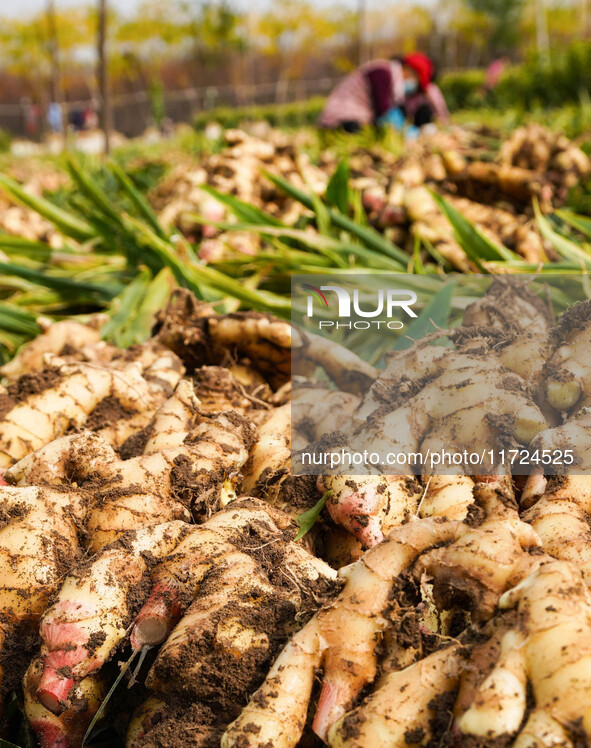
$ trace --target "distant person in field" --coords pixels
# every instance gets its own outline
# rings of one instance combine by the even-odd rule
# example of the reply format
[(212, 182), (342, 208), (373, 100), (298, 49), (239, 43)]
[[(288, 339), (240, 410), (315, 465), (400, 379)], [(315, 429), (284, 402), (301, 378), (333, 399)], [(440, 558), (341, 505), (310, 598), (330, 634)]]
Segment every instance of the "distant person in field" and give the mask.
[(63, 112), (61, 104), (57, 102), (51, 102), (48, 107), (46, 116), (49, 127), (55, 133), (59, 133), (63, 132)]
[(510, 60), (505, 55), (492, 61), (486, 69), (484, 87), (485, 91), (490, 92), (494, 91), (497, 87), (503, 75), (506, 71), (510, 64)]
[(319, 127), (355, 132), (367, 126), (385, 124), (401, 129), (406, 123), (417, 129), (435, 120), (446, 121), (449, 113), (443, 94), (435, 82), (435, 68), (429, 57), (418, 51), (406, 56), (368, 62), (357, 69), (340, 82), (330, 95), (319, 119)]

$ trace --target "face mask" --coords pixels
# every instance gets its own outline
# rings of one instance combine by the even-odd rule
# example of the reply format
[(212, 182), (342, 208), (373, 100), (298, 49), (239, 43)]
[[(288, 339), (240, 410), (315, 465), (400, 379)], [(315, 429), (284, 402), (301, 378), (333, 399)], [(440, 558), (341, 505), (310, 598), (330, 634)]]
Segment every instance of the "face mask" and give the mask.
[(408, 95), (414, 93), (417, 89), (418, 85), (416, 81), (412, 79), (408, 79), (406, 80), (405, 81), (405, 93)]

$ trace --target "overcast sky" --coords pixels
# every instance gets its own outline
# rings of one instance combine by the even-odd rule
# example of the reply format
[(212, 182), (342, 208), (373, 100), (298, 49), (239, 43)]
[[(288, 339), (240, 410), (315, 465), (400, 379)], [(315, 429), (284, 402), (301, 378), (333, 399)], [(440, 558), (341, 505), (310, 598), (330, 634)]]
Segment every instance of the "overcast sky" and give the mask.
[[(0, 0), (0, 16), (27, 16), (40, 10), (46, 6), (45, 0), (20, 0), (14, 3), (9, 3), (8, 0)], [(136, 0), (117, 0), (117, 4), (122, 8), (133, 8), (137, 6)], [(66, 7), (81, 4), (75, 0), (57, 0), (56, 5), (59, 7)]]
[[(34, 13), (40, 10), (46, 6), (46, 0), (19, 0), (14, 3), (9, 3), (8, 0), (0, 0), (0, 16), (26, 16)], [(129, 11), (133, 11), (139, 4), (141, 0), (112, 0), (112, 5), (124, 12)], [(87, 4), (80, 0), (56, 0), (56, 6), (60, 8), (65, 7)]]
[[(8, 0), (0, 0), (0, 17), (5, 16), (27, 16), (40, 10), (46, 6), (46, 0), (18, 0), (14, 3), (9, 3)], [(134, 11), (142, 0), (111, 0), (111, 5), (123, 13)], [(89, 0), (56, 0), (56, 7), (60, 7), (76, 6), (84, 4), (90, 4)], [(249, 7), (250, 3), (248, 0), (234, 0), (234, 5), (239, 8)], [(255, 0), (259, 3), (266, 5), (273, 0)], [(354, 0), (339, 0), (348, 5), (356, 1)]]
[[(46, 0), (21, 0), (11, 3), (7, 0), (0, 0), (0, 17), (13, 16), (27, 16), (40, 10), (46, 6)], [(113, 7), (124, 13), (134, 11), (142, 0), (110, 0)], [(259, 6), (267, 6), (272, 4), (272, 0), (255, 0), (254, 4), (251, 0), (234, 0), (233, 4), (240, 9)], [(327, 5), (334, 5), (338, 3), (351, 7), (356, 4), (358, 0), (316, 0), (316, 4)], [(93, 0), (56, 0), (57, 7), (65, 7), (91, 3)], [(434, 0), (418, 0), (416, 4), (430, 5)]]

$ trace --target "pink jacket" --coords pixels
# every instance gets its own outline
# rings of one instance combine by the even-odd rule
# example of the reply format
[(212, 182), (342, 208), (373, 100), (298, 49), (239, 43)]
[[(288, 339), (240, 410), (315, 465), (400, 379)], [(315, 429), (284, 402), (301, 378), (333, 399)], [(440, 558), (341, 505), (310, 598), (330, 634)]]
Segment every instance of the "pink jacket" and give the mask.
[(437, 119), (446, 120), (449, 116), (449, 111), (444, 97), (439, 87), (435, 83), (430, 83), (424, 92), (420, 91), (406, 98), (404, 102), (404, 106), (407, 117), (412, 118), (421, 104), (426, 103), (430, 104), (434, 114)]
[(404, 106), (409, 108), (408, 114), (414, 114), (418, 105), (426, 100), (430, 103), (436, 116), (445, 118), (448, 114), (447, 106), (439, 88), (434, 84), (430, 84), (425, 90), (406, 98), (402, 65), (397, 61), (375, 60), (360, 67), (344, 78), (330, 94), (319, 120), (319, 126), (329, 128), (335, 128), (348, 121), (358, 122), (362, 126), (374, 124), (379, 117), (394, 106)]

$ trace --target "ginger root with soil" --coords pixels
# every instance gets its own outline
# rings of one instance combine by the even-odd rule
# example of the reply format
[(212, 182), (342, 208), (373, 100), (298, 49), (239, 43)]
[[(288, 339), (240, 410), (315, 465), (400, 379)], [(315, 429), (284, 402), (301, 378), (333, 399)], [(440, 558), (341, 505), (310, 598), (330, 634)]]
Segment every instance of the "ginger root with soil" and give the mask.
[[(386, 365), (351, 415), (349, 423), (340, 423), (333, 448), (325, 433), (319, 438), (312, 432), (311, 443), (326, 444), (321, 450), (327, 453), (345, 446), (355, 452), (373, 452), (382, 456), (381, 465), (371, 466), (366, 476), (324, 475), (319, 481), (323, 490), (333, 490), (327, 505), (332, 518), (348, 530), (366, 547), (371, 547), (393, 528), (415, 516), (441, 515), (462, 519), (471, 501), (471, 485), (467, 475), (451, 483), (452, 499), (442, 497), (440, 504), (434, 498), (446, 485), (440, 473), (462, 472), (462, 467), (429, 465), (429, 455), (468, 450), (488, 458), (476, 468), (481, 472), (495, 473), (497, 466), (488, 456), (493, 444), (506, 450), (529, 445), (554, 422), (555, 413), (546, 400), (543, 386), (545, 361), (550, 354), (548, 314), (542, 301), (518, 284), (497, 280), (484, 297), (467, 308), (463, 325), (441, 335), (435, 333), (406, 350), (386, 355)], [(388, 476), (387, 460), (393, 454), (417, 455), (426, 462), (416, 462), (416, 472), (423, 472), (423, 486), (412, 478), (412, 464), (406, 476)], [(453, 349), (428, 344), (445, 335), (455, 343)], [(510, 312), (507, 297), (512, 301)], [(431, 484), (425, 480), (431, 474)]]
[[(584, 585), (590, 536), (587, 521), (590, 478), (577, 475), (545, 479), (534, 474), (526, 484), (519, 507), (509, 477), (480, 477), (474, 484), (468, 476), (434, 476), (392, 501), (391, 484), (399, 491), (400, 478), (380, 474), (361, 477), (322, 476), (321, 490), (334, 489), (326, 504), (333, 518), (371, 547), (355, 564), (340, 571), (346, 585), (333, 605), (321, 611), (291, 639), (247, 707), (227, 729), (222, 746), (295, 746), (309, 726), (323, 739), (334, 746), (378, 746), (435, 745), (498, 746), (586, 745), (589, 739), (584, 665), (577, 672), (574, 653), (585, 630), (588, 593)], [(580, 429), (579, 452), (583, 450), (587, 414), (557, 413), (551, 394), (555, 381), (575, 381), (573, 400), (583, 402), (588, 379), (578, 348), (586, 338), (586, 305), (574, 326), (567, 315), (554, 331), (540, 302), (523, 294), (521, 314), (509, 325), (498, 302), (509, 289), (495, 285), (489, 298), (467, 310), (463, 326), (454, 336), (458, 353), (452, 363), (468, 375), (450, 385), (473, 387), (478, 375), (473, 363), (480, 356), (524, 401), (502, 412), (514, 413), (504, 437), (535, 446), (549, 432), (569, 428), (575, 421)], [(407, 378), (410, 401), (422, 395), (430, 406), (437, 405), (436, 397), (422, 394), (449, 379), (438, 373), (439, 350), (414, 346), (398, 368)], [(393, 410), (383, 374), (353, 412), (361, 433), (366, 416), (378, 411), (381, 424)], [(459, 436), (473, 440), (476, 421), (485, 420), (482, 415), (462, 428), (459, 420), (446, 434), (445, 446)], [(412, 609), (413, 635), (409, 640), (408, 609), (401, 602), (409, 582), (415, 590)], [(409, 406), (407, 435), (416, 440), (421, 413)], [(568, 348), (560, 349), (555, 340), (566, 323), (573, 329)], [(550, 625), (548, 659), (538, 637), (546, 636), (545, 619)], [(317, 696), (313, 679), (319, 667), (323, 670), (322, 688)], [(518, 602), (518, 625), (503, 612)], [(401, 429), (384, 428), (384, 439), (401, 438)], [(394, 527), (383, 541), (379, 535), (391, 515)], [(530, 711), (525, 698), (527, 687), (532, 688), (535, 705)], [(556, 648), (565, 639), (574, 643), (563, 649), (565, 660)], [(543, 602), (558, 614), (544, 619)], [(322, 439), (302, 420), (310, 438)], [(522, 429), (521, 416), (536, 427)], [(360, 703), (358, 697), (370, 687), (370, 694)], [(439, 414), (424, 407), (430, 418)], [(393, 423), (399, 424), (395, 403)], [(453, 705), (461, 682), (456, 711)], [(569, 638), (568, 620), (575, 635)], [(530, 352), (520, 359), (518, 350)]]
[[(293, 629), (296, 615), (311, 610), (330, 592), (337, 574), (325, 563), (288, 539), (295, 534), (295, 526), (288, 516), (255, 499), (243, 499), (217, 514), (204, 524), (196, 526), (181, 522), (165, 523), (126, 534), (67, 575), (54, 603), (41, 618), (41, 670), (35, 694), (29, 698), (30, 710), (45, 709), (59, 717), (70, 704), (72, 690), (96, 674), (128, 637), (134, 650), (147, 650), (164, 642), (146, 678), (146, 686), (174, 705), (196, 698), (225, 703), (232, 710), (263, 677), (268, 660)], [(183, 679), (175, 678), (180, 667), (187, 670)]]
[[(532, 746), (588, 744), (591, 737), (591, 716), (588, 709), (591, 680), (589, 675), (591, 611), (591, 596), (579, 568), (568, 562), (552, 561), (543, 565), (502, 596), (499, 607), (503, 610), (517, 608), (516, 622), (502, 637), (498, 659), (492, 670), (476, 690), (471, 704), (456, 720), (460, 733), (491, 741), (505, 737), (516, 748)], [(533, 705), (527, 705), (527, 687), (529, 683), (533, 693)]]
[[(193, 346), (183, 362), (163, 341), (186, 355), (188, 345), (180, 337), (178, 307), (193, 303), (181, 295), (163, 317), (158, 338), (124, 352), (101, 342), (93, 330), (79, 326), (81, 348), (64, 348), (62, 337), (69, 329), (50, 330), (23, 350), (3, 397), (6, 467), (0, 499), (6, 518), (0, 533), (7, 545), (1, 652), (14, 660), (5, 674), (5, 689), (16, 687), (35, 651), (35, 630), (39, 625), (43, 647), (25, 677), (25, 710), (44, 748), (62, 743), (77, 746), (104, 693), (104, 666), (126, 642), (142, 654), (168, 639), (149, 671), (148, 685), (178, 712), (187, 694), (172, 688), (168, 677), (187, 656), (196, 664), (190, 681), (195, 693), (208, 692), (209, 673), (225, 668), (232, 688), (209, 693), (212, 702), (226, 699), (228, 717), (215, 717), (222, 727), (238, 712), (247, 695), (265, 676), (265, 665), (297, 625), (297, 617), (311, 615), (333, 588), (336, 571), (292, 539), (298, 530), (291, 517), (254, 498), (233, 503), (263, 415), (280, 410), (289, 390), (274, 392), (288, 377), (290, 326), (263, 315), (216, 316), (204, 305), (194, 308), (197, 323), (191, 332), (204, 343)], [(17, 429), (25, 414), (48, 426), (36, 430), (36, 441), (27, 441)], [(218, 642), (211, 651), (204, 651), (194, 629)], [(315, 487), (306, 502), (309, 507), (317, 500)], [(21, 367), (30, 366), (35, 372), (20, 374)]]
[[(553, 329), (544, 305), (524, 292), (517, 294), (518, 318), (504, 313), (515, 291), (499, 280), (484, 299), (466, 310), (463, 326), (451, 335), (456, 351), (422, 344), (396, 355), (398, 363), (378, 372), (309, 337), (296, 337), (287, 323), (250, 312), (223, 316), (177, 292), (151, 343), (122, 352), (92, 337), (73, 350), (41, 342), (42, 368), (14, 376), (7, 385), (8, 414), (43, 412), (48, 425), (33, 445), (20, 436), (4, 442), (6, 486), (0, 487), (0, 550), (4, 548), (1, 649), (5, 692), (23, 686), (25, 712), (43, 748), (78, 747), (121, 661), (136, 653), (132, 688), (118, 691), (120, 703), (107, 705), (111, 729), (131, 748), (187, 745), (285, 748), (316, 735), (333, 746), (485, 746), (575, 745), (588, 739), (586, 681), (575, 657), (586, 657), (589, 480), (584, 476), (531, 476), (525, 485), (506, 476), (319, 475), (299, 477), (290, 473), (290, 448), (324, 440), (354, 424), (358, 440), (372, 422), (392, 441), (421, 449), (429, 439), (459, 446), (495, 433), (510, 443), (536, 443), (586, 427), (585, 398), (589, 385), (584, 363), (586, 307)], [(293, 340), (337, 386), (290, 387), (290, 348)], [(302, 541), (295, 542), (296, 518), (331, 488), (323, 518)], [(64, 384), (85, 387), (92, 381), (92, 399), (51, 410)], [(436, 402), (440, 389), (461, 390), (465, 408)], [(495, 410), (481, 406), (483, 382), (493, 381)], [(556, 409), (557, 382), (571, 397), (571, 407)], [(442, 349), (453, 365), (446, 370)]]
[[(421, 584), (430, 579), (432, 601), (440, 611), (456, 608), (471, 614), (474, 621), (490, 619), (502, 595), (542, 562), (541, 543), (534, 530), (519, 518), (510, 482), (500, 479), (476, 484), (474, 492), (475, 506), (485, 518), (475, 527), (472, 514), (462, 522), (433, 517), (411, 521), (395, 529), (354, 564), (339, 571), (346, 585), (332, 606), (319, 612), (290, 642), (277, 660), (265, 682), (239, 718), (227, 731), (224, 746), (262, 746), (274, 734), (273, 747), (296, 746), (305, 721), (315, 670), (322, 666), (324, 673), (312, 728), (323, 739), (354, 703), (359, 693), (373, 681), (377, 673), (379, 645), (391, 627), (388, 658), (396, 671), (412, 664), (413, 652), (409, 663), (401, 610), (391, 592), (409, 570)], [(299, 678), (302, 701), (295, 703), (290, 700), (291, 691), (286, 685)], [(422, 624), (415, 620), (417, 641), (428, 622), (426, 617)]]

